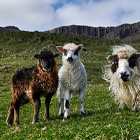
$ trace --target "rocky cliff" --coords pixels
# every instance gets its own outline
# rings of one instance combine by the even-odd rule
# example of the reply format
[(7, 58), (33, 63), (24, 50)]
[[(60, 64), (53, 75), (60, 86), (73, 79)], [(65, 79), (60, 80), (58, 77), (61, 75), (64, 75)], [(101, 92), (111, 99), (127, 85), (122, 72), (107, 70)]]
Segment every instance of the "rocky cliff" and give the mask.
[(113, 27), (94, 27), (84, 26), (74, 25), (68, 26), (64, 26), (47, 31), (51, 33), (55, 33), (70, 34), (80, 35), (89, 36), (94, 36), (101, 37), (109, 39), (122, 39), (128, 36), (135, 34), (139, 34), (140, 32), (140, 22), (132, 24), (123, 24), (119, 26)]
[(13, 26), (8, 26), (4, 27), (0, 27), (0, 33), (7, 32), (15, 32), (20, 31), (17, 27)]

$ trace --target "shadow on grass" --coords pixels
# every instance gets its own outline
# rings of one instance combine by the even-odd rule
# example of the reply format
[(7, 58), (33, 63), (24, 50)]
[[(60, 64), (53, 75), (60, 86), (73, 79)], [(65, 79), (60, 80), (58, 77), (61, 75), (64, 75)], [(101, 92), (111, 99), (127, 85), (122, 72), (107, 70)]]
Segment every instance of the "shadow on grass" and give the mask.
[[(133, 113), (138, 111), (133, 111), (126, 107), (126, 105), (123, 109), (119, 108), (116, 104), (113, 104), (112, 107), (111, 107), (108, 109), (101, 108), (100, 110), (94, 109), (96, 110), (92, 109), (87, 109), (86, 111), (86, 115), (84, 116), (82, 116), (80, 111), (74, 112), (70, 112), (70, 119), (81, 119), (83, 118), (101, 115), (110, 115), (108, 114), (112, 115), (121, 114), (125, 113), (123, 114), (128, 114)], [(49, 119), (54, 121), (56, 120), (59, 121), (62, 121), (64, 117), (65, 116), (53, 116)]]

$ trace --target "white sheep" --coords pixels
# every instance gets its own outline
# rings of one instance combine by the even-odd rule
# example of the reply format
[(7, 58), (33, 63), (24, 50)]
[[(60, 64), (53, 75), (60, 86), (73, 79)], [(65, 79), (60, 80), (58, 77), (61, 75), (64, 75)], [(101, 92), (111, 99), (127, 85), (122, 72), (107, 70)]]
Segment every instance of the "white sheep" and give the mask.
[(115, 100), (118, 101), (119, 104), (121, 108), (125, 106), (123, 105), (127, 105), (127, 107), (133, 110), (139, 110), (140, 108), (140, 59), (140, 55), (132, 46), (128, 45), (125, 45), (121, 46), (117, 46), (113, 47), (113, 51), (112, 55), (108, 56), (108, 61), (112, 64), (105, 67), (104, 75), (104, 79), (108, 82), (110, 83), (110, 90), (112, 90), (112, 94), (115, 96)]
[(60, 104), (59, 112), (59, 116), (63, 116), (63, 104), (64, 106), (64, 119), (66, 119), (70, 118), (69, 115), (69, 107), (71, 103), (71, 97), (77, 94), (79, 94), (79, 100), (81, 104), (81, 114), (83, 115), (87, 114), (86, 113), (84, 106), (84, 97), (87, 86), (87, 74), (83, 64), (82, 63), (80, 59), (80, 56), (79, 51), (81, 50), (86, 51), (86, 49), (84, 49), (83, 45), (76, 45), (73, 43), (69, 43), (65, 45), (63, 46), (65, 47), (59, 46), (57, 46), (57, 49), (61, 52), (63, 53), (62, 60), (63, 64), (58, 73), (59, 78), (59, 82), (57, 91), (57, 95), (59, 99), (59, 106)]

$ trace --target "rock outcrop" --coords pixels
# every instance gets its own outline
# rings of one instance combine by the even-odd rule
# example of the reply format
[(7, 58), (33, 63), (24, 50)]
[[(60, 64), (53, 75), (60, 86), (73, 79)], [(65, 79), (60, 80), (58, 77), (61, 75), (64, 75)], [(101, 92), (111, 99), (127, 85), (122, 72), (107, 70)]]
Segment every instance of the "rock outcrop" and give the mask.
[(8, 26), (4, 27), (0, 27), (0, 33), (9, 32), (16, 32), (20, 31), (17, 27), (13, 26)]
[(83, 26), (75, 25), (65, 26), (59, 27), (48, 31), (46, 31), (50, 33), (54, 33), (71, 34), (79, 35), (90, 36), (94, 36), (101, 37), (109, 39), (122, 39), (128, 36), (135, 34), (140, 34), (140, 22), (132, 24), (123, 24), (119, 26), (113, 27), (97, 27)]

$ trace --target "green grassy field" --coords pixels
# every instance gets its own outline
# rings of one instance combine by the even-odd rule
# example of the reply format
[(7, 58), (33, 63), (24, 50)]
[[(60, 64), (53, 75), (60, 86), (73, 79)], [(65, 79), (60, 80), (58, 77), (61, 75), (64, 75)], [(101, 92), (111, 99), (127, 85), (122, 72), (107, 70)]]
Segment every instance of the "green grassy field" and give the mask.
[[(122, 43), (117, 40), (108, 40), (100, 38), (94, 37), (89, 37), (70, 35), (60, 35), (44, 33), (35, 32), (31, 33), (27, 32), (19, 32), (15, 33), (6, 33), (0, 34), (0, 140), (9, 139), (20, 140), (38, 139), (43, 140), (47, 139), (50, 140), (67, 139), (80, 140), (93, 139), (97, 140), (104, 139), (129, 139), (138, 140), (140, 135), (140, 112), (134, 112), (127, 109), (120, 110), (118, 106), (114, 101), (110, 94), (108, 87), (109, 85), (102, 78), (102, 70), (104, 65), (108, 64), (106, 58), (111, 52), (110, 46), (117, 44), (117, 45)], [(88, 79), (88, 83), (87, 90), (85, 96), (85, 106), (87, 114), (85, 117), (81, 117), (80, 110), (80, 104), (77, 96), (73, 97), (71, 101), (70, 112), (71, 119), (64, 121), (58, 117), (58, 113), (59, 105), (56, 95), (54, 95), (51, 102), (50, 111), (50, 121), (43, 120), (44, 113), (45, 107), (44, 103), (45, 101), (42, 97), (41, 102), (41, 107), (39, 115), (39, 122), (33, 125), (31, 124), (33, 116), (34, 111), (33, 107), (34, 107), (33, 103), (31, 102), (21, 107), (20, 112), (20, 125), (16, 127), (14, 126), (7, 126), (5, 122), (7, 117), (8, 111), (12, 97), (10, 87), (10, 80), (12, 76), (16, 71), (26, 67), (30, 67), (36, 65), (37, 61), (33, 56), (37, 53), (39, 53), (42, 49), (46, 48), (51, 50), (55, 53), (60, 53), (56, 50), (55, 46), (59, 45), (63, 45), (68, 42), (72, 42), (78, 44), (83, 44), (88, 50), (88, 52), (81, 52), (81, 59), (87, 71)], [(136, 49), (140, 51), (140, 44), (138, 40), (132, 44)], [(61, 65), (61, 53), (57, 60), (58, 70)]]

